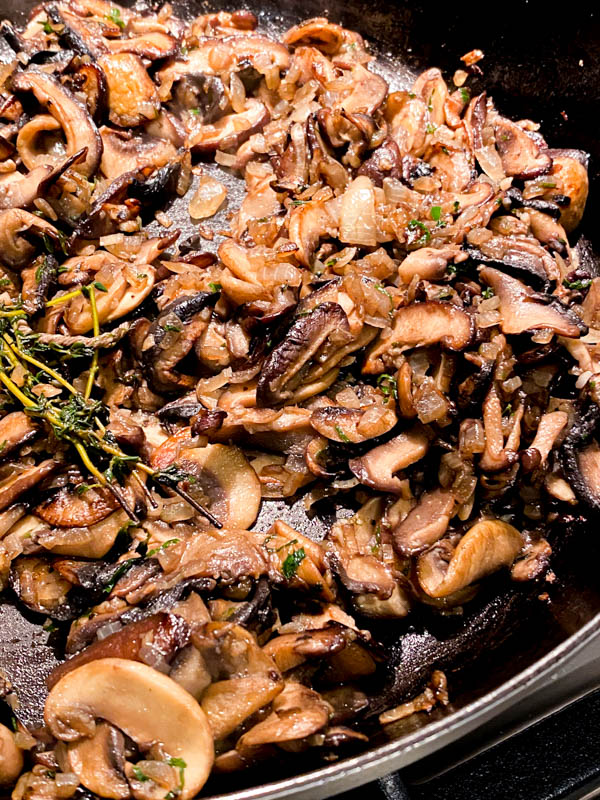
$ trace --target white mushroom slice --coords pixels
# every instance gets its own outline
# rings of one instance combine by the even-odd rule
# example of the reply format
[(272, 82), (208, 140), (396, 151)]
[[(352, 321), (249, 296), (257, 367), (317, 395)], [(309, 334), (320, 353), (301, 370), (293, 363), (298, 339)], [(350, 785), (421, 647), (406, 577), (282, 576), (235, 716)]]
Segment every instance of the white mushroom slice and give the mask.
[(226, 528), (248, 529), (254, 522), (258, 514), (261, 500), (261, 489), (259, 479), (241, 450), (237, 447), (218, 444), (213, 444), (202, 448), (189, 448), (182, 450), (177, 461), (179, 467), (194, 476), (196, 483), (189, 484), (188, 491), (194, 496), (198, 488), (208, 500), (208, 509)]
[(87, 527), (76, 527), (50, 530), (39, 533), (38, 542), (47, 550), (58, 555), (77, 556), (91, 558), (101, 558), (108, 552), (115, 542), (119, 532), (129, 519), (126, 512), (120, 509), (103, 520)]
[(214, 750), (210, 728), (205, 713), (193, 698), (172, 679), (144, 664), (126, 660), (108, 658), (90, 662), (65, 675), (51, 690), (46, 701), (44, 715), (45, 721), (53, 735), (61, 741), (74, 742), (95, 733), (95, 719), (105, 719), (139, 744), (158, 743), (169, 757), (179, 759), (185, 764), (183, 785), (178, 796), (181, 800), (191, 800), (205, 784), (214, 760)]
[(124, 739), (122, 734), (112, 726), (102, 721), (96, 727), (94, 736), (70, 743), (67, 747), (68, 757), (70, 768), (77, 776), (82, 784), (96, 795), (113, 800), (124, 800), (131, 796), (130, 788), (124, 774)]
[[(55, 134), (63, 128), (59, 121), (49, 114), (39, 114), (20, 128), (16, 141), (17, 150), (25, 166), (30, 170), (37, 167), (50, 165), (56, 168), (63, 162), (65, 157), (64, 146), (59, 151), (55, 144), (48, 153), (39, 148), (41, 135), (46, 134)], [(61, 140), (57, 139), (56, 144)]]
[(477, 523), (467, 531), (454, 550), (449, 540), (443, 540), (428, 550), (419, 557), (417, 565), (418, 582), (429, 597), (441, 598), (446, 597), (466, 587), (487, 575), (513, 563), (523, 545), (523, 539), (518, 530), (511, 525), (500, 520), (484, 520)]

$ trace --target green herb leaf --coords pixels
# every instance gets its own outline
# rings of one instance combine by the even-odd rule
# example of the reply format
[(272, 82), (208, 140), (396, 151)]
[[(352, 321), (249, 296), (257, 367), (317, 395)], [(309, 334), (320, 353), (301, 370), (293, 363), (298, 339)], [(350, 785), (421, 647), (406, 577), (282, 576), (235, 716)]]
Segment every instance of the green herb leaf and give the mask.
[(556, 188), (556, 182), (550, 181), (544, 181), (539, 184), (540, 187), (545, 188)]
[(351, 440), (347, 436), (339, 425), (335, 425), (335, 430), (342, 442), (346, 443), (350, 443)]
[(212, 292), (214, 293), (219, 292), (222, 290), (222, 286), (220, 283), (216, 282), (210, 282), (208, 285)]
[(427, 245), (431, 240), (431, 233), (426, 225), (421, 220), (411, 219), (408, 224), (408, 230), (413, 234), (418, 230), (422, 231), (421, 235), (413, 242), (420, 246)]
[(397, 384), (395, 379), (392, 375), (384, 373), (377, 378), (377, 385), (385, 398), (385, 402), (387, 403), (391, 395), (396, 399), (398, 398), (397, 388)]
[(470, 99), (470, 92), (467, 88), (463, 87), (462, 86), (459, 90), (460, 95), (463, 103), (465, 104), (469, 103)]
[(120, 29), (124, 29), (125, 23), (121, 17), (120, 9), (116, 7), (111, 7), (110, 12), (106, 15), (106, 19), (116, 24)]
[(426, 133), (428, 134), (432, 134), (435, 132), (436, 128), (436, 126), (430, 123), (427, 123), (426, 128)]
[(38, 21), (38, 24), (42, 25), (42, 28), (45, 34), (50, 34), (54, 33), (54, 30), (48, 19), (42, 21)]
[(306, 556), (304, 548), (299, 548), (288, 555), (282, 564), (282, 571), (285, 578), (289, 580), (295, 576), (299, 566)]
[(146, 775), (137, 765), (133, 765), (132, 768), (133, 773), (136, 779), (141, 782), (146, 782), (150, 780), (149, 776)]
[(584, 290), (590, 287), (592, 281), (591, 278), (586, 278), (582, 279), (579, 279), (572, 281), (565, 279), (563, 281), (563, 285), (567, 288), (571, 290)]
[(439, 222), (439, 221), (441, 217), (442, 210), (441, 206), (432, 206), (430, 210), (430, 215), (432, 220)]
[(147, 552), (146, 556), (150, 557), (162, 552), (172, 545), (180, 542), (180, 538), (173, 538), (165, 541), (159, 548), (154, 548)]
[(494, 292), (492, 288), (490, 287), (486, 287), (482, 292), (482, 297), (486, 299), (489, 299), (494, 296)]
[(110, 581), (104, 586), (103, 593), (108, 595), (112, 590), (120, 578), (133, 566), (134, 562), (139, 562), (139, 559), (135, 558), (130, 558), (119, 563)]
[(101, 292), (108, 292), (108, 290), (106, 286), (102, 283), (98, 281), (94, 281), (92, 285), (96, 289)]
[(193, 475), (181, 469), (174, 464), (171, 465), (154, 473), (153, 479), (162, 484), (167, 486), (176, 487), (180, 482), (185, 481), (189, 483), (195, 483), (197, 479)]
[(168, 323), (166, 323), (162, 325), (162, 327), (165, 332), (181, 332), (182, 328), (175, 325)]

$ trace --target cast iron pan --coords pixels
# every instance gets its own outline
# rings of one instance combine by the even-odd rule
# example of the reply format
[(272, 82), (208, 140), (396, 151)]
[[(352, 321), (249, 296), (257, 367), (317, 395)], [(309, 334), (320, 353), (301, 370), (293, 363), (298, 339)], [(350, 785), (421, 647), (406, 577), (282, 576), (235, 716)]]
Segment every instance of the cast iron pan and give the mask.
[[(447, 710), (409, 720), (384, 734), (376, 730), (366, 751), (326, 767), (301, 757), (283, 766), (276, 762), (226, 781), (213, 779), (205, 788), (204, 795), (256, 799), (298, 795), (313, 800), (366, 781), (397, 766), (400, 753), (427, 737), (446, 741), (459, 720), (463, 722), (510, 695), (515, 689), (560, 663), (575, 646), (581, 646), (600, 629), (600, 595), (596, 578), (599, 550), (596, 519), (563, 518), (549, 533), (556, 555), (553, 566), (559, 578), (554, 585), (516, 589), (501, 578), (491, 580), (462, 617), (439, 618), (422, 611), (399, 623), (388, 622), (375, 631), (390, 653), (388, 672), (374, 689), (368, 717), (418, 691), (434, 666), (447, 670), (452, 702)], [(591, 244), (599, 203), (600, 140), (597, 136), (597, 110), (600, 97), (600, 28), (591, 3), (578, 3), (557, 13), (537, 2), (474, 3), (469, 1), (456, 4), (354, 0), (304, 0), (301, 4), (272, 0), (215, 3), (173, 0), (175, 11), (186, 16), (221, 9), (248, 8), (258, 15), (260, 28), (276, 34), (307, 17), (323, 15), (363, 34), (378, 57), (377, 68), (394, 89), (409, 87), (415, 75), (427, 67), (438, 66), (450, 77), (462, 64), (458, 57), (476, 46), (484, 51), (483, 75), (469, 81), (474, 93), (485, 87), (503, 113), (514, 118), (527, 117), (539, 121), (550, 146), (579, 148), (591, 153), (591, 196), (577, 246), (587, 267), (600, 274)], [(41, 724), (47, 672), (56, 664), (64, 633), (45, 633), (42, 619), (17, 608), (7, 596), (0, 606), (0, 666), (19, 695), (18, 717), (31, 727)], [(349, 515), (352, 508), (332, 505), (309, 517), (301, 500), (292, 505), (277, 501), (265, 502), (256, 527), (264, 530), (274, 518), (281, 517), (310, 537), (320, 540), (337, 515)], [(226, 227), (226, 215), (240, 200), (242, 183), (213, 164), (206, 167), (229, 187), (228, 207), (209, 222), (215, 230)], [(11, 0), (0, 0), (0, 16), (20, 23), (37, 0), (23, 0), (17, 9)], [(184, 237), (196, 232), (187, 219), (187, 200), (177, 200), (168, 211)], [(546, 589), (551, 596), (548, 604), (537, 597)], [(215, 250), (221, 240), (217, 235), (206, 247)]]

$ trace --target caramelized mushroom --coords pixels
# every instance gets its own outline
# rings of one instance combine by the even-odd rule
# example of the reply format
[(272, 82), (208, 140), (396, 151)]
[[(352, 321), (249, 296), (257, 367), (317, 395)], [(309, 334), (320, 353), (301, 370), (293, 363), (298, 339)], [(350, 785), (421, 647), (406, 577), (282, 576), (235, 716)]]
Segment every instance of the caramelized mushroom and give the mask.
[(0, 786), (8, 786), (14, 783), (22, 771), (24, 762), (22, 750), (16, 744), (13, 733), (4, 725), (0, 725)]
[(472, 526), (459, 541), (458, 545), (454, 548), (448, 539), (443, 540), (422, 554), (417, 561), (417, 573), (420, 586), (429, 596), (437, 598), (447, 597), (502, 567), (511, 565), (523, 546), (523, 542), (520, 532), (507, 523), (499, 520), (483, 520)]
[(432, 545), (446, 533), (455, 504), (452, 493), (443, 489), (435, 489), (422, 495), (418, 503), (398, 525), (393, 529), (392, 533), (394, 546), (397, 552), (405, 556), (411, 556)]
[(549, 172), (552, 166), (552, 160), (547, 152), (542, 152), (534, 140), (521, 127), (507, 119), (499, 117), (494, 126), (497, 147), (501, 157), (505, 173), (509, 176), (513, 176), (520, 179), (530, 179)]
[(125, 127), (138, 125), (157, 116), (160, 104), (156, 88), (149, 76), (140, 57), (128, 52), (122, 52), (104, 56), (99, 59), (99, 64), (106, 77), (108, 94), (107, 100), (109, 109), (109, 117), (112, 123)]
[(402, 481), (394, 474), (423, 458), (428, 450), (431, 438), (431, 434), (428, 428), (420, 424), (416, 425), (385, 443), (376, 447), (363, 456), (350, 460), (349, 467), (360, 482), (372, 487), (381, 491), (394, 493), (402, 491)]
[(539, 296), (523, 283), (493, 268), (485, 267), (480, 272), (481, 277), (494, 291), (500, 300), (501, 328), (505, 334), (518, 334), (539, 329), (549, 329), (560, 335), (576, 339), (587, 330), (581, 318), (556, 298), (551, 296)]
[(67, 757), (71, 770), (78, 776), (80, 783), (101, 797), (116, 800), (124, 800), (130, 797), (130, 789), (124, 774), (125, 764), (124, 751), (125, 747), (123, 734), (107, 722), (99, 722), (91, 738), (83, 738), (76, 742), (72, 742), (67, 745)]

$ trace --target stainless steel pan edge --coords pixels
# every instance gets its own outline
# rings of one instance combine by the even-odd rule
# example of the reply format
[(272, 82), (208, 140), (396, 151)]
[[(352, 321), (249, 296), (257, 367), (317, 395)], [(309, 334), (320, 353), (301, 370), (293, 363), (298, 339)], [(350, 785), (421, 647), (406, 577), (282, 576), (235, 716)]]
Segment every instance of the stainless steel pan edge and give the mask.
[[(592, 648), (600, 657), (600, 613), (580, 629), (532, 665), (498, 687), (449, 716), (431, 723), (411, 734), (335, 764), (303, 774), (243, 790), (208, 796), (205, 800), (276, 800), (280, 798), (299, 800), (320, 800), (360, 786), (409, 765), (470, 733), (506, 710), (511, 708), (543, 688), (550, 698), (557, 682), (561, 681), (585, 648)], [(590, 690), (600, 686), (600, 675), (590, 672), (588, 684)], [(547, 712), (554, 710), (549, 699)]]

